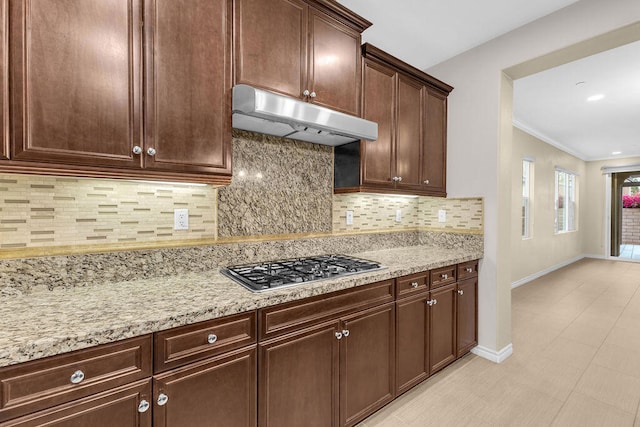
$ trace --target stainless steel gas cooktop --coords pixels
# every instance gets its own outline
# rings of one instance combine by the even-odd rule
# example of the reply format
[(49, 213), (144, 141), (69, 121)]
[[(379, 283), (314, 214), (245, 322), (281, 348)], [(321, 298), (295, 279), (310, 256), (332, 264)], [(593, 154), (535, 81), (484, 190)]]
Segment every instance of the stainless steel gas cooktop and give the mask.
[(298, 258), (267, 262), (258, 264), (249, 264), (233, 266), (222, 269), (221, 273), (254, 292), (258, 292), (326, 279), (333, 278), (386, 268), (377, 262), (341, 255), (321, 255), (312, 257)]

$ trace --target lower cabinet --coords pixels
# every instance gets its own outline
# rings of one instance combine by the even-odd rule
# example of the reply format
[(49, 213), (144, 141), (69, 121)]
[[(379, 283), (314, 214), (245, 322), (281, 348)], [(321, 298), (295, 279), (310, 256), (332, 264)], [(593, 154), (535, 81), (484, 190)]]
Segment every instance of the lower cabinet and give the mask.
[(428, 377), (430, 368), (429, 361), (429, 323), (428, 306), (429, 296), (427, 291), (420, 295), (396, 301), (396, 335), (397, 339), (396, 390), (397, 394), (403, 393)]
[(432, 374), (441, 369), (455, 360), (457, 356), (456, 325), (456, 284), (454, 283), (436, 289), (430, 292), (429, 313), (429, 337), (430, 343), (429, 347), (430, 373)]
[(143, 380), (138, 382), (101, 393), (58, 406), (0, 424), (3, 427), (34, 427), (39, 426), (90, 427), (151, 427), (152, 419), (148, 401), (151, 391), (151, 380)]
[(456, 323), (457, 353), (458, 358), (469, 352), (474, 347), (477, 345), (477, 300), (478, 278), (473, 278), (459, 281), (457, 286), (456, 305), (457, 322)]
[(185, 366), (154, 377), (154, 398), (155, 404), (153, 417), (155, 427), (176, 427), (180, 426), (199, 427), (248, 427), (256, 425), (256, 345)]

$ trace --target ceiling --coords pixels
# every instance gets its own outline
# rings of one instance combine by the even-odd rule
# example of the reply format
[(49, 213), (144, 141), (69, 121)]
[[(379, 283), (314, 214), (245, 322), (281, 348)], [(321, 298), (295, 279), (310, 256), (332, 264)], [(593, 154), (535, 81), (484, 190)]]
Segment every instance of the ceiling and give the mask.
[[(640, 41), (514, 81), (514, 124), (544, 141), (585, 160), (595, 160), (621, 157), (640, 156), (640, 56)], [(363, 34), (363, 42), (368, 42), (420, 69), (425, 69), (571, 4), (578, 0), (449, 0), (403, 0), (394, 2), (387, 0), (337, 0), (342, 4), (374, 23)], [(586, 102), (586, 98), (599, 93), (606, 95), (601, 101)]]

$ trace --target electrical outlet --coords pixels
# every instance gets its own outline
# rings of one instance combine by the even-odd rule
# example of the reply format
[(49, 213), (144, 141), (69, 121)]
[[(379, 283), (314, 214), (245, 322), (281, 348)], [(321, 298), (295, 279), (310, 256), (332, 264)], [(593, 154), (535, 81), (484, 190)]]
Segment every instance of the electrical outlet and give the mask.
[(439, 210), (438, 213), (438, 222), (442, 223), (446, 222), (446, 210)]
[(346, 225), (353, 225), (353, 211), (348, 210), (347, 212), (346, 210)]
[(402, 220), (402, 214), (401, 209), (397, 209), (396, 211), (396, 215), (395, 220), (397, 222), (401, 222)]
[(174, 209), (174, 230), (189, 230), (189, 220), (188, 209)]

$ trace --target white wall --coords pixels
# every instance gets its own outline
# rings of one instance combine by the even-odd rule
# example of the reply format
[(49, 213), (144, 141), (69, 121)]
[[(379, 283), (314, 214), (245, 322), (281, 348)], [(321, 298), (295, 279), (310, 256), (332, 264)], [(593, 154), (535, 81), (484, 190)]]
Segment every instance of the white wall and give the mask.
[[(588, 211), (587, 202), (592, 196), (586, 172), (587, 166), (586, 162), (554, 147), (519, 129), (514, 127), (512, 150), (512, 216), (510, 253), (511, 283), (583, 255), (583, 243), (592, 231), (588, 226), (585, 216)], [(556, 166), (577, 173), (577, 231), (557, 234), (554, 231), (555, 195), (555, 172)], [(524, 158), (534, 158), (532, 165), (533, 173), (531, 184), (532, 196), (531, 211), (531, 237), (527, 239), (521, 238), (522, 186), (522, 170), (521, 165)]]
[(449, 98), (448, 156), (447, 187), (450, 197), (481, 196), (485, 198), (485, 256), (481, 265), (479, 297), (479, 345), (496, 353), (510, 345), (510, 270), (509, 235), (511, 230), (510, 209), (503, 209), (511, 200), (510, 164), (501, 159), (501, 149), (508, 149), (511, 143), (511, 136), (505, 132), (505, 120), (512, 105), (501, 105), (501, 96), (510, 90), (508, 79), (503, 76), (503, 70), (640, 21), (640, 2), (636, 0), (583, 0), (473, 49), (427, 70), (431, 74), (456, 87)]

